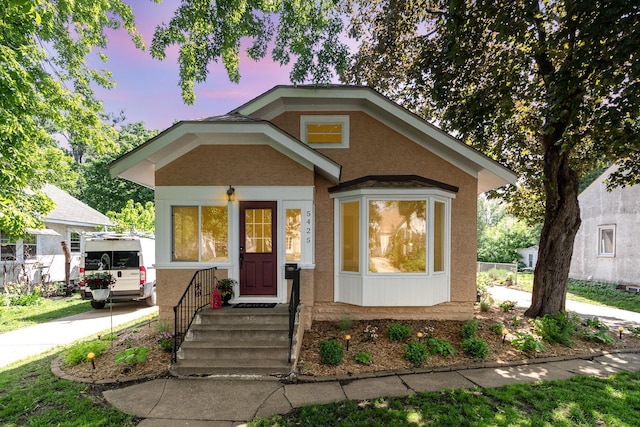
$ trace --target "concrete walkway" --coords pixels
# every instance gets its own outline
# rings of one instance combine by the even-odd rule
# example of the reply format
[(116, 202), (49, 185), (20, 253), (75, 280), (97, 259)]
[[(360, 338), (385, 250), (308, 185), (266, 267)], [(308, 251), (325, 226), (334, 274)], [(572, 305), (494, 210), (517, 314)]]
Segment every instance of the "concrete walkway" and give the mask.
[(59, 319), (10, 332), (0, 334), (0, 368), (28, 357), (34, 356), (59, 346), (70, 344), (80, 339), (95, 335), (99, 332), (108, 331), (113, 327), (141, 318), (157, 314), (158, 307), (149, 307), (139, 302), (113, 304), (113, 310), (109, 304), (103, 309), (99, 310), (93, 309), (84, 313)]
[[(595, 316), (609, 326), (609, 328), (615, 330), (620, 326), (626, 327), (631, 326), (640, 327), (640, 313), (575, 301), (567, 300), (565, 305), (568, 310), (577, 313), (583, 317), (591, 318)], [(492, 297), (497, 301), (514, 301), (518, 307), (527, 308), (531, 305), (531, 293), (508, 288), (503, 286), (493, 286), (488, 289)]]
[(242, 425), (255, 417), (269, 417), (275, 414), (284, 414), (305, 405), (338, 402), (346, 399), (358, 401), (390, 396), (405, 396), (417, 393), (447, 389), (480, 387), (487, 388), (519, 383), (530, 383), (540, 380), (567, 379), (575, 375), (591, 375), (604, 377), (624, 371), (640, 371), (640, 353), (616, 353), (587, 359), (551, 358), (541, 363), (531, 364), (512, 364), (484, 363), (485, 367), (479, 367), (449, 371), (417, 373), (399, 373), (386, 376), (291, 384), (283, 384), (274, 380), (238, 380), (203, 378), (175, 378), (161, 379), (104, 392), (105, 398), (120, 411), (143, 418), (139, 426), (145, 427), (206, 426), (222, 427)]

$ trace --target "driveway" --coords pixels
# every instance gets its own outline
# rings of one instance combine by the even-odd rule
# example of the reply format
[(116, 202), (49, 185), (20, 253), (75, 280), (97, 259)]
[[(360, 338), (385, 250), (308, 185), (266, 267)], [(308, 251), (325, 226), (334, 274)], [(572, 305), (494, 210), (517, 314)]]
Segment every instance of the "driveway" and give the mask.
[(5, 333), (0, 335), (0, 367), (49, 350), (56, 347), (70, 344), (80, 339), (95, 335), (99, 332), (108, 332), (117, 326), (139, 318), (143, 318), (157, 314), (159, 308), (146, 306), (144, 302), (115, 303), (112, 308), (108, 305), (103, 309), (99, 310), (93, 309), (87, 312), (37, 325)]
[[(629, 326), (640, 327), (640, 313), (597, 305), (568, 300), (566, 302), (566, 309), (579, 314), (584, 318), (588, 318), (597, 317), (611, 328), (616, 330), (620, 326), (627, 327)], [(531, 293), (508, 288), (503, 286), (491, 286), (488, 289), (493, 298), (498, 301), (514, 301), (518, 307), (528, 308), (531, 304)]]

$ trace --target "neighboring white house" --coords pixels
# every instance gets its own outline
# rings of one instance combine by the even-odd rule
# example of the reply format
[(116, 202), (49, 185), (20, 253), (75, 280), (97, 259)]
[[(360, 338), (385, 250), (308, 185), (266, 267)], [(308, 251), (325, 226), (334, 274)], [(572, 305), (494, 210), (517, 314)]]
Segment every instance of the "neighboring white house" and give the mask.
[(527, 248), (519, 249), (517, 251), (521, 257), (521, 261), (525, 266), (525, 268), (529, 268), (533, 269), (537, 265), (539, 246), (535, 245)]
[(43, 189), (44, 193), (54, 202), (55, 206), (44, 221), (44, 228), (38, 229), (27, 229), (27, 237), (13, 242), (6, 233), (0, 231), (1, 260), (3, 274), (0, 278), (0, 287), (5, 283), (20, 281), (40, 282), (43, 278), (47, 281), (63, 281), (65, 277), (65, 257), (61, 243), (66, 241), (71, 253), (71, 282), (77, 282), (79, 275), (79, 264), (82, 247), (82, 234), (103, 229), (112, 224), (106, 216), (73, 197), (64, 191), (52, 185), (46, 185)]
[(640, 186), (617, 188), (608, 193), (604, 181), (615, 168), (614, 166), (606, 171), (579, 195), (582, 223), (575, 240), (573, 255), (570, 270), (570, 277), (575, 279), (599, 281), (621, 284), (640, 284), (640, 223)]

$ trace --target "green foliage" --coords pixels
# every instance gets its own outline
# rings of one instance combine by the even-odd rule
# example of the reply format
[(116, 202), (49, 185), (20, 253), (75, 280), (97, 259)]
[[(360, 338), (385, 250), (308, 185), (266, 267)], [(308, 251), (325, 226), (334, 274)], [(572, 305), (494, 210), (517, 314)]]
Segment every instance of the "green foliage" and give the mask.
[(516, 337), (511, 342), (514, 347), (521, 351), (526, 352), (532, 351), (539, 352), (543, 352), (546, 350), (543, 343), (531, 334), (517, 332), (515, 333)]
[(23, 292), (20, 291), (13, 293), (8, 294), (9, 306), (20, 306), (27, 307), (39, 305), (43, 304), (44, 300), (42, 296), (42, 292), (37, 290)]
[[(187, 104), (195, 104), (194, 84), (206, 81), (211, 62), (222, 62), (231, 81), (239, 82), (240, 40), (250, 40), (245, 54), (254, 61), (266, 57), (268, 46), (273, 43), (272, 59), (283, 65), (295, 60), (290, 76), (292, 82), (301, 83), (309, 79), (316, 83), (325, 84), (330, 83), (334, 69), (339, 75), (344, 68), (348, 51), (341, 39), (343, 24), (335, 3), (323, 0), (318, 2), (268, 1), (235, 2), (227, 0), (217, 0), (203, 6), (196, 2), (185, 2), (175, 12), (168, 24), (162, 24), (156, 28), (151, 49), (152, 56), (157, 59), (165, 60), (167, 50), (173, 45), (179, 45), (179, 74), (183, 100)], [(274, 28), (278, 31), (274, 39)]]
[(85, 312), (92, 309), (88, 302), (81, 299), (79, 294), (74, 294), (72, 297), (56, 299), (41, 298), (42, 303), (37, 305), (25, 306), (6, 306), (9, 296), (6, 296), (7, 300), (3, 300), (6, 294), (0, 294), (0, 333), (22, 328), (64, 317)]
[(450, 355), (455, 355), (456, 351), (452, 345), (446, 340), (434, 337), (427, 338), (427, 344), (429, 348), (429, 351), (431, 355), (437, 354), (443, 357), (447, 357)]
[(341, 363), (343, 356), (344, 352), (342, 344), (336, 340), (328, 340), (319, 342), (321, 360), (323, 364), (331, 366), (335, 366)]
[(485, 359), (489, 354), (490, 350), (489, 346), (485, 340), (475, 336), (471, 337), (463, 340), (461, 347), (467, 354), (477, 359)]
[(582, 331), (581, 336), (584, 340), (598, 342), (605, 344), (609, 344), (614, 345), (615, 341), (614, 337), (606, 330), (598, 329), (600, 330), (586, 330)]
[(120, 352), (115, 355), (115, 359), (117, 364), (125, 363), (133, 365), (138, 363), (142, 363), (146, 362), (149, 349), (145, 347), (132, 347), (124, 350), (125, 351)]
[(125, 207), (119, 212), (109, 211), (106, 214), (114, 225), (114, 231), (119, 232), (142, 232), (155, 233), (155, 210), (154, 203), (150, 201), (146, 202), (144, 206), (138, 202), (134, 204), (134, 200), (128, 200)]
[(476, 274), (476, 288), (480, 291), (482, 296), (486, 295), (488, 293), (487, 290), (489, 283), (489, 279), (487, 273), (483, 272), (480, 272)]
[(599, 329), (603, 330), (608, 329), (607, 325), (596, 317), (591, 318), (591, 319), (587, 318), (582, 321), (583, 325), (590, 328)]
[(73, 345), (64, 352), (63, 359), (66, 365), (75, 365), (84, 361), (88, 361), (87, 356), (90, 353), (94, 353), (96, 358), (106, 351), (109, 345), (109, 341), (99, 340), (93, 340), (91, 341), (83, 342)]
[(411, 328), (407, 325), (399, 323), (391, 323), (388, 328), (388, 333), (390, 341), (401, 341), (407, 339), (411, 334)]
[(164, 352), (171, 352), (173, 351), (174, 339), (174, 334), (171, 332), (164, 331), (160, 331), (159, 334), (158, 343)]
[(622, 309), (636, 312), (640, 312), (640, 297), (637, 293), (626, 292), (618, 288), (617, 284), (596, 281), (592, 282), (588, 281), (583, 281), (570, 279), (568, 289), (568, 298), (575, 300), (601, 304)]
[(533, 324), (536, 332), (546, 340), (551, 343), (558, 343), (567, 346), (572, 346), (570, 341), (572, 334), (577, 330), (578, 321), (576, 317), (566, 312), (558, 312), (560, 313), (549, 314), (534, 320)]
[(467, 321), (466, 320), (462, 327), (462, 337), (463, 339), (467, 339), (475, 336), (477, 331), (478, 323), (479, 322), (475, 319), (471, 319)]
[(353, 322), (353, 320), (349, 315), (345, 315), (338, 321), (337, 325), (341, 331), (345, 331), (349, 330)]
[(514, 315), (512, 319), (512, 323), (514, 327), (517, 327), (521, 325), (521, 322), (518, 316), (516, 315)]
[(489, 312), (489, 311), (491, 307), (491, 303), (487, 300), (482, 300), (480, 303), (480, 308), (481, 312)]
[(628, 327), (627, 329), (632, 333), (635, 335), (640, 336), (640, 327)]
[(499, 305), (503, 310), (504, 312), (508, 312), (513, 310), (515, 308), (516, 304), (515, 302), (511, 301), (504, 301)]
[(428, 359), (428, 351), (426, 346), (423, 342), (419, 341), (410, 341), (405, 347), (405, 351), (404, 358), (416, 365), (420, 364)]
[[(142, 47), (142, 38), (136, 33), (134, 20), (130, 7), (120, 0), (91, 2), (47, 0), (3, 2), (0, 11), (0, 108), (2, 112), (2, 125), (0, 129), (0, 157), (11, 161), (0, 162), (0, 203), (3, 213), (0, 217), (0, 228), (15, 238), (22, 237), (25, 227), (38, 227), (54, 205), (40, 190), (45, 182), (63, 182), (64, 171), (69, 163), (48, 163), (47, 158), (64, 158), (51, 133), (63, 138), (71, 145), (82, 142), (96, 152), (112, 151), (114, 133), (110, 125), (104, 123), (102, 105), (95, 97), (94, 88), (111, 88), (113, 84), (108, 71), (89, 68), (85, 58), (92, 53), (96, 53), (106, 60), (103, 50), (107, 47), (106, 28), (113, 29), (124, 27), (138, 47)], [(34, 13), (24, 13), (21, 3), (32, 5)]]
[(372, 357), (371, 353), (367, 352), (358, 352), (360, 353), (356, 354), (354, 358), (356, 362), (366, 365), (370, 365), (372, 361)]
[(505, 327), (503, 323), (501, 322), (497, 322), (491, 325), (491, 327), (492, 333), (493, 331), (496, 335), (501, 336), (502, 334), (503, 329), (505, 329)]

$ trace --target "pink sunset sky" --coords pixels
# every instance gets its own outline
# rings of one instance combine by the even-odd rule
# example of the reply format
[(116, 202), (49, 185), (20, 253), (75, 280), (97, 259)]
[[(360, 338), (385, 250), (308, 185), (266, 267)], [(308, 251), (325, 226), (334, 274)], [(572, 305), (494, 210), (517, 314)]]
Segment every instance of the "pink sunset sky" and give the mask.
[[(290, 84), (289, 78), (290, 66), (281, 67), (270, 59), (270, 50), (265, 59), (258, 63), (247, 58), (242, 50), (240, 67), (241, 79), (239, 84), (230, 83), (226, 71), (221, 63), (210, 64), (207, 82), (196, 86), (196, 104), (190, 107), (183, 103), (178, 83), (179, 75), (177, 60), (178, 50), (176, 46), (170, 48), (164, 61), (153, 59), (150, 54), (149, 49), (156, 26), (162, 23), (168, 23), (179, 4), (178, 0), (164, 0), (162, 4), (156, 4), (148, 0), (125, 0), (132, 6), (138, 31), (142, 35), (147, 49), (143, 51), (136, 49), (125, 30), (108, 31), (109, 43), (106, 53), (109, 57), (106, 68), (112, 72), (117, 87), (110, 90), (97, 90), (97, 95), (104, 103), (104, 107), (107, 112), (116, 114), (123, 110), (127, 123), (144, 122), (146, 128), (163, 130), (171, 126), (174, 121), (200, 118), (224, 114), (279, 84)], [(101, 68), (106, 66), (102, 63), (97, 61), (91, 65)]]

